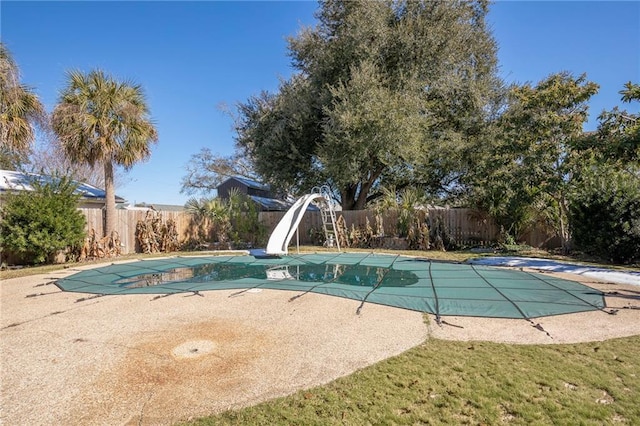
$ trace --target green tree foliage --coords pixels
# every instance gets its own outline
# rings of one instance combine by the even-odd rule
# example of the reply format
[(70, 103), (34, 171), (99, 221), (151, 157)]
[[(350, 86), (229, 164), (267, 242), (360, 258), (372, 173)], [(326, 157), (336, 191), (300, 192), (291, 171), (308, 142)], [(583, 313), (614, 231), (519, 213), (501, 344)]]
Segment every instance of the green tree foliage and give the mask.
[(76, 185), (68, 178), (55, 178), (48, 182), (41, 182), (34, 180), (31, 184), (34, 190), (6, 194), (1, 210), (0, 245), (3, 249), (18, 255), (27, 263), (44, 263), (52, 260), (52, 256), (61, 250), (80, 247), (85, 236), (85, 218), (77, 208), (79, 195), (75, 194)]
[(290, 54), (298, 73), (282, 83), (277, 94), (260, 93), (239, 106), (239, 118), (236, 123), (238, 151), (252, 161), (255, 171), (274, 187), (304, 191), (323, 183), (329, 183), (340, 196), (343, 209), (361, 209), (370, 201), (382, 195), (381, 186), (394, 186), (399, 190), (411, 186), (439, 191), (450, 185), (460, 166), (460, 148), (482, 131), (500, 83), (496, 77), (496, 45), (485, 23), (488, 6), (487, 1), (360, 1), (323, 0), (317, 15), (319, 22), (316, 28), (306, 28), (289, 41)]
[[(616, 107), (609, 111), (603, 111), (599, 117), (599, 123), (598, 130), (579, 141), (576, 147), (583, 150), (590, 150), (598, 154), (602, 161), (609, 162), (614, 161), (623, 162), (640, 162), (640, 114), (634, 114)], [(640, 101), (640, 85), (628, 82), (620, 92), (622, 101), (628, 103)]]
[(587, 253), (599, 256), (617, 263), (629, 263), (640, 260), (640, 167), (633, 170), (620, 170), (616, 165), (600, 163), (586, 167), (579, 180), (578, 188), (573, 196), (570, 210), (571, 226), (575, 247)]
[[(615, 108), (610, 111), (604, 111), (599, 117), (598, 131), (576, 141), (575, 148), (581, 152), (581, 166), (576, 173), (575, 191), (571, 200), (571, 227), (576, 248), (591, 254), (597, 255), (615, 262), (626, 263), (640, 260), (640, 114), (634, 114)], [(628, 82), (620, 92), (622, 102), (640, 101), (640, 85)]]
[(46, 113), (43, 106), (31, 88), (20, 83), (19, 69), (11, 54), (4, 44), (0, 42), (0, 168), (16, 170), (21, 163), (25, 162), (35, 135), (35, 124), (46, 128)]
[(319, 123), (313, 121), (314, 116), (312, 108), (313, 96), (310, 91), (309, 82), (300, 76), (294, 76), (291, 80), (282, 83), (279, 94), (275, 95), (264, 92), (253, 96), (245, 103), (239, 105), (239, 117), (235, 126), (237, 134), (237, 150), (240, 156), (250, 160), (256, 173), (275, 190), (295, 192), (299, 189), (306, 190), (323, 182), (323, 175), (320, 162), (315, 159), (315, 150), (318, 143)]
[(151, 152), (151, 144), (157, 141), (157, 132), (149, 116), (149, 112), (141, 85), (124, 82), (119, 82), (98, 69), (85, 74), (74, 70), (68, 74), (68, 81), (60, 96), (58, 105), (54, 109), (52, 120), (53, 128), (60, 140), (68, 157), (73, 161), (92, 165), (99, 164), (103, 166), (106, 197), (106, 218), (105, 235), (111, 235), (115, 227), (115, 200), (114, 165), (119, 165), (127, 169), (149, 157)]
[(568, 73), (558, 73), (550, 76), (533, 87), (528, 84), (511, 87), (508, 107), (498, 122), (499, 130), (496, 138), (491, 145), (492, 152), (482, 157), (484, 161), (475, 177), (477, 199), (480, 205), (496, 218), (499, 224), (517, 236), (525, 230), (530, 222), (542, 215), (562, 239), (565, 248), (570, 238), (568, 221), (569, 195), (575, 168), (580, 162), (578, 154), (572, 147), (573, 142), (582, 136), (582, 127), (588, 117), (588, 101), (593, 94), (597, 93), (598, 85), (587, 80), (585, 74), (577, 78)]

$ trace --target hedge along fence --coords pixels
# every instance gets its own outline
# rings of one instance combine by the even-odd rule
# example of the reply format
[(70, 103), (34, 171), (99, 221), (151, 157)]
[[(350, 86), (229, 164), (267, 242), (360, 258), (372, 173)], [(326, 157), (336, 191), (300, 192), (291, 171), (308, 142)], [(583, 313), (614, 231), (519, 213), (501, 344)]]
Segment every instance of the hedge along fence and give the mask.
[[(470, 246), (484, 244), (489, 244), (498, 240), (500, 231), (491, 218), (479, 211), (472, 209), (428, 209), (432, 224), (438, 216), (444, 223), (451, 239), (460, 245)], [(139, 252), (140, 248), (136, 241), (135, 232), (138, 221), (145, 220), (148, 211), (140, 210), (116, 210), (116, 230), (119, 234), (123, 253)], [(176, 222), (179, 242), (183, 243), (198, 239), (199, 227), (189, 212), (157, 211), (163, 222), (172, 219)], [(317, 211), (309, 211), (304, 214), (298, 229), (299, 244), (308, 245), (313, 243), (312, 232), (322, 231), (323, 227), (321, 213)], [(376, 212), (372, 210), (336, 212), (337, 216), (343, 216), (348, 228), (364, 226), (368, 218), (371, 228), (376, 228)], [(526, 233), (522, 242), (535, 247), (555, 247), (557, 243), (553, 234), (539, 226)], [(99, 209), (80, 209), (87, 219), (87, 231), (94, 229), (98, 235), (103, 235), (103, 211)], [(398, 218), (398, 210), (388, 210), (382, 214), (383, 226), (385, 236), (395, 236)], [(260, 212), (259, 219), (267, 228), (267, 236), (271, 233), (286, 212)], [(211, 229), (204, 229), (204, 235), (211, 236)], [(295, 245), (296, 237), (290, 242)]]

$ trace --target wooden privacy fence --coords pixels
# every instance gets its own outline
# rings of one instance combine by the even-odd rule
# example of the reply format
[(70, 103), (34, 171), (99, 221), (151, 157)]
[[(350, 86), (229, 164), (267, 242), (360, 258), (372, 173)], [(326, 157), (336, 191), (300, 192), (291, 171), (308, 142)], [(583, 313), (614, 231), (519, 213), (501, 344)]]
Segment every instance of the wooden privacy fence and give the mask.
[[(428, 212), (432, 225), (438, 217), (443, 221), (451, 238), (459, 244), (471, 244), (488, 243), (497, 240), (500, 231), (489, 217), (474, 209), (429, 209)], [(322, 220), (320, 212), (310, 211), (305, 213), (298, 229), (300, 244), (312, 244), (311, 230), (322, 231)], [(343, 216), (347, 227), (351, 228), (352, 224), (356, 227), (365, 226), (368, 218), (370, 226), (375, 229), (376, 225), (376, 212), (368, 210), (360, 210), (356, 211), (342, 211), (336, 212), (337, 217)], [(396, 232), (398, 220), (398, 210), (389, 210), (381, 214), (385, 236), (393, 236)], [(284, 215), (284, 212), (261, 212), (259, 217), (262, 223), (266, 225), (270, 233)]]
[[(438, 217), (443, 221), (451, 239), (458, 244), (471, 245), (486, 244), (497, 241), (500, 231), (491, 218), (479, 211), (472, 209), (430, 209), (428, 212), (432, 225)], [(132, 253), (140, 251), (135, 236), (137, 222), (146, 218), (147, 210), (116, 210), (116, 229), (119, 234), (122, 245), (122, 253)], [(192, 219), (192, 215), (186, 212), (166, 211), (157, 211), (163, 222), (171, 219), (175, 220), (180, 244), (197, 237), (198, 230)], [(298, 229), (299, 243), (307, 245), (312, 243), (312, 231), (322, 231), (322, 220), (320, 211), (309, 211), (304, 214)], [(364, 226), (368, 218), (371, 228), (376, 228), (376, 212), (368, 210), (336, 212), (337, 216), (344, 216), (347, 227), (351, 228), (352, 224), (356, 227)], [(553, 236), (542, 227), (537, 227), (523, 237), (523, 242), (535, 247), (552, 247), (556, 244)], [(87, 219), (87, 230), (95, 229), (97, 235), (103, 235), (103, 211), (99, 209), (80, 209)], [(398, 221), (398, 211), (389, 210), (381, 214), (385, 236), (394, 236)], [(260, 212), (259, 219), (266, 227), (268, 236), (286, 212)], [(296, 244), (295, 235), (291, 243)]]
[[(115, 228), (119, 235), (123, 254), (139, 252), (140, 249), (137, 243), (135, 234), (138, 221), (142, 221), (146, 218), (148, 211), (142, 210), (122, 210), (118, 209), (116, 212), (116, 226)], [(178, 233), (178, 238), (181, 243), (190, 239), (197, 232), (192, 222), (192, 215), (186, 212), (170, 211), (158, 211), (157, 214), (159, 214), (163, 222), (172, 219), (176, 222), (176, 226)], [(87, 219), (87, 231), (95, 230), (96, 234), (102, 236), (104, 228), (103, 209), (80, 209)]]
[[(475, 209), (459, 208), (452, 209), (428, 209), (428, 213), (432, 226), (438, 218), (442, 220), (451, 239), (458, 244), (471, 246), (496, 242), (500, 235), (500, 229), (488, 215)], [(522, 237), (520, 242), (539, 248), (553, 248), (559, 246), (559, 241), (554, 234), (540, 224), (532, 229)], [(300, 244), (309, 244), (313, 242), (311, 234), (312, 230), (319, 231), (323, 229), (321, 214), (319, 211), (307, 211), (302, 219), (298, 231)], [(374, 230), (376, 226), (376, 212), (369, 210), (359, 210), (357, 211), (344, 211), (336, 212), (337, 217), (343, 216), (347, 227), (356, 226), (354, 227), (365, 226), (367, 219)], [(386, 236), (392, 236), (396, 233), (398, 221), (398, 210), (387, 210), (382, 215), (383, 228)], [(260, 221), (267, 226), (269, 235), (286, 212), (261, 212), (259, 216)], [(291, 243), (295, 244), (295, 236)]]

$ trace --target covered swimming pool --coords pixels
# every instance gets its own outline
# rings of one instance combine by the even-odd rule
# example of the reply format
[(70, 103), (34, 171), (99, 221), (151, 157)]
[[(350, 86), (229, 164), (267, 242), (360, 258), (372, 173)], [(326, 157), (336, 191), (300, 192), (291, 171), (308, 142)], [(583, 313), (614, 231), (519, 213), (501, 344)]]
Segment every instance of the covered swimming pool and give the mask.
[(315, 253), (283, 256), (279, 258), (258, 258), (246, 255), (238, 256), (177, 257), (114, 264), (80, 272), (55, 282), (61, 290), (104, 295), (159, 294), (190, 293), (217, 290), (239, 290), (230, 296), (257, 289), (272, 289), (292, 292), (291, 302), (309, 292), (353, 299), (361, 302), (359, 310), (366, 303), (380, 304), (433, 314), (438, 318), (442, 316), (469, 316), (503, 318), (531, 318), (605, 309), (604, 293), (579, 283), (542, 274), (488, 266), (443, 262), (405, 256), (368, 253)]

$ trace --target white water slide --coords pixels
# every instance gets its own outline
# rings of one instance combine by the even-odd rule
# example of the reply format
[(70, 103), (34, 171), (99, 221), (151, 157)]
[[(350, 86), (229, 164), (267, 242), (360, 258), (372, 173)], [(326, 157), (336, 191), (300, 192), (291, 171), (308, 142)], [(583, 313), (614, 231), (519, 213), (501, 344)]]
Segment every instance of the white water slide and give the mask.
[(324, 198), (324, 195), (320, 193), (313, 193), (305, 195), (298, 199), (286, 213), (277, 225), (269, 239), (266, 250), (266, 255), (284, 255), (288, 254), (288, 246), (301, 221), (303, 216), (311, 202), (316, 199)]

